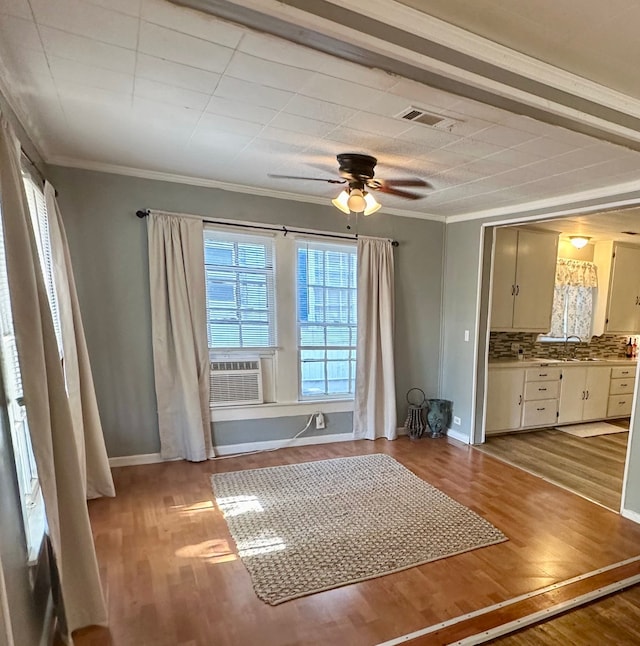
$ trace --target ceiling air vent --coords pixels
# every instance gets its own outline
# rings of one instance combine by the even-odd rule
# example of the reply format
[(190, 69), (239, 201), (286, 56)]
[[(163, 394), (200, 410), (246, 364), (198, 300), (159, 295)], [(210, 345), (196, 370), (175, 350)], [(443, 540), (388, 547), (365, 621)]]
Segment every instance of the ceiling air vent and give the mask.
[(426, 110), (412, 106), (411, 106), (395, 116), (397, 118), (418, 123), (431, 127), (441, 129), (449, 129), (458, 122), (454, 119), (430, 112)]

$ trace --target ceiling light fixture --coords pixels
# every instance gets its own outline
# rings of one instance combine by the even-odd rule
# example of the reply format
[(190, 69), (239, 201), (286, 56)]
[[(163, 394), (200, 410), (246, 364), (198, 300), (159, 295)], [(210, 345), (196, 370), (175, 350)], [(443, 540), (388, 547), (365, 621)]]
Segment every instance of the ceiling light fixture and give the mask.
[(379, 210), (381, 206), (370, 193), (358, 188), (350, 188), (342, 191), (336, 198), (331, 201), (334, 206), (344, 213), (348, 214), (352, 211), (356, 213), (364, 212), (365, 217)]
[(569, 239), (570, 243), (577, 249), (581, 249), (585, 247), (589, 242), (591, 238), (584, 236), (570, 236)]

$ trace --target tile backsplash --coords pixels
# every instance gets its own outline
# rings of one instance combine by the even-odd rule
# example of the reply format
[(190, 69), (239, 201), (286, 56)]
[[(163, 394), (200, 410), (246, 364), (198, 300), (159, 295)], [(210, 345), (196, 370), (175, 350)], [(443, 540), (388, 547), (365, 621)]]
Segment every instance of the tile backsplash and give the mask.
[[(517, 355), (511, 349), (511, 343), (518, 343), (524, 350), (525, 358), (547, 358), (552, 359), (563, 358), (565, 349), (563, 342), (537, 342), (538, 333), (500, 332), (491, 332), (489, 344), (489, 359), (492, 360), (508, 358), (512, 358)], [(590, 342), (578, 343), (570, 342), (569, 347), (570, 355), (579, 358), (595, 357), (604, 358), (625, 358), (625, 348), (630, 336), (605, 335), (599, 337), (593, 336)]]

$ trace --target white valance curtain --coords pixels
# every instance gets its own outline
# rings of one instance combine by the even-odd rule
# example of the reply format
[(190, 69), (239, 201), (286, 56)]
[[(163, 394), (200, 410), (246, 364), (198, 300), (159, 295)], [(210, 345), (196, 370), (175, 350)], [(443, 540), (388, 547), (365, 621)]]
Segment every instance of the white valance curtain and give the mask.
[(597, 287), (597, 273), (594, 262), (557, 258), (556, 273), (551, 328), (548, 336), (556, 338), (565, 338), (569, 336), (577, 336), (584, 340), (588, 340), (591, 336), (593, 316), (593, 289)]
[(115, 496), (115, 490), (109, 465), (97, 403), (93, 379), (82, 321), (66, 234), (53, 187), (46, 181), (44, 191), (48, 219), (56, 294), (61, 327), (65, 377), (73, 428), (77, 443), (79, 463), (82, 470), (86, 497)]
[(49, 534), (58, 570), (67, 626), (70, 631), (92, 624), (106, 624), (107, 616), (85, 497), (84, 468), (79, 459), (81, 453), (74, 430), (51, 312), (40, 264), (21, 173), (19, 143), (6, 119), (0, 118), (0, 188), (2, 220), (6, 250), (7, 272), (28, 423), (36, 465), (45, 506)]
[(154, 369), (162, 457), (166, 459), (181, 458), (192, 461), (204, 461), (213, 455), (209, 406), (210, 397), (209, 360), (206, 324), (206, 305), (204, 261), (203, 224), (201, 220), (151, 211), (148, 217), (148, 240)]
[(355, 439), (374, 439), (382, 437), (392, 440), (397, 438), (397, 421), (395, 387), (394, 346), (394, 259), (392, 241), (358, 236), (357, 314), (358, 318), (357, 347), (356, 354), (357, 360), (353, 426)]

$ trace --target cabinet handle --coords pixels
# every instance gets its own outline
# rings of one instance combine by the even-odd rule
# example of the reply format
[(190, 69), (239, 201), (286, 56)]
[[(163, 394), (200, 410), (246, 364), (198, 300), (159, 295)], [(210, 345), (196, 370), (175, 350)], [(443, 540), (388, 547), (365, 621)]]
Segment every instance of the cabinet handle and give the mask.
[(538, 388), (539, 392), (543, 392), (547, 391), (547, 388)]
[(629, 371), (622, 371), (621, 374), (625, 375), (629, 374)]
[(545, 377), (549, 375), (546, 373), (539, 373), (540, 374), (537, 376), (541, 377)]
[(519, 285), (516, 285), (516, 290), (515, 294), (516, 296), (519, 295)]
[(618, 403), (619, 405), (623, 405), (626, 404), (626, 401), (619, 401)]
[(624, 383), (622, 383), (621, 382), (620, 387), (627, 387), (628, 384)]
[(588, 400), (589, 398), (589, 392), (587, 389), (586, 394), (586, 395), (585, 399)]
[(521, 405), (522, 403), (522, 395), (520, 395), (519, 398), (518, 405)]
[(583, 389), (582, 394), (582, 400), (585, 400), (585, 392)]
[(546, 410), (546, 407), (540, 407), (535, 409), (538, 411), (542, 411)]
[(515, 285), (512, 285), (511, 294), (513, 297), (515, 294)]

